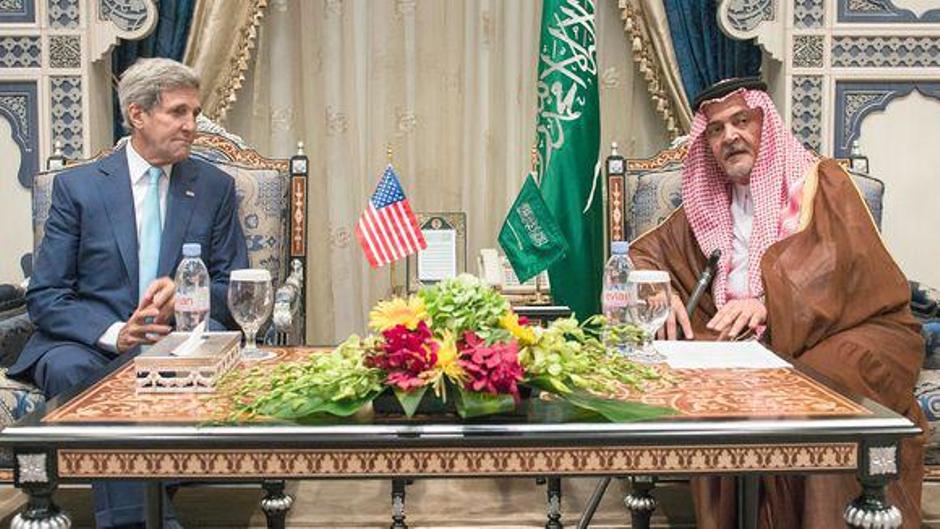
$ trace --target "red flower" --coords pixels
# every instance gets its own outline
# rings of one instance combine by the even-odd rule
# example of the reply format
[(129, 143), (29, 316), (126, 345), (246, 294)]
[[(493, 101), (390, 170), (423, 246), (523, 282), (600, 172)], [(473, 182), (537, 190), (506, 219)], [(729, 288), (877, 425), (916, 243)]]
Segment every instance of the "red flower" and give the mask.
[(426, 381), (421, 374), (432, 369), (437, 363), (437, 345), (432, 339), (432, 335), (426, 323), (422, 320), (413, 331), (408, 330), (406, 326), (400, 324), (382, 332), (385, 341), (380, 352), (369, 356), (366, 360), (367, 365), (385, 370), (387, 374), (386, 383), (407, 391), (424, 385)]
[(460, 356), (457, 362), (468, 376), (465, 386), (473, 391), (485, 391), (492, 394), (511, 394), (517, 403), (520, 399), (517, 383), (523, 379), (523, 370), (518, 361), (518, 345), (515, 341), (504, 343), (498, 342), (487, 346), (483, 340), (473, 332), (466, 332), (460, 348)]

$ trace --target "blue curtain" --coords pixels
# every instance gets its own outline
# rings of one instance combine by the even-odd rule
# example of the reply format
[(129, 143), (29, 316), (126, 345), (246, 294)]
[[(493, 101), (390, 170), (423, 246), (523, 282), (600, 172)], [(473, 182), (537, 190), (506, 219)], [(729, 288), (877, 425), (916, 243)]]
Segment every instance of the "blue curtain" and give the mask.
[(761, 52), (753, 41), (739, 41), (732, 39), (721, 32), (717, 22), (717, 9), (714, 0), (663, 0), (683, 85), (690, 102), (704, 89), (721, 80), (732, 77), (755, 76), (760, 74)]
[[(163, 57), (181, 61), (184, 55), (191, 24), (193, 10), (197, 0), (159, 0), (158, 5), (158, 23), (153, 33), (144, 39), (137, 41), (122, 41), (112, 52), (112, 72), (117, 80), (123, 72), (139, 58)], [(115, 86), (113, 93), (114, 123), (114, 141), (125, 135)]]

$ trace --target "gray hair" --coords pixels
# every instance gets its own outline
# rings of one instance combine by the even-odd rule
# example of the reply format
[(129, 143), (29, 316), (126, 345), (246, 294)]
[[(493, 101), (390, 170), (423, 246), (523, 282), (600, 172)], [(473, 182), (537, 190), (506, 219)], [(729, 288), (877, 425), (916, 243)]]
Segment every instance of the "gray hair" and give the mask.
[(118, 84), (118, 95), (124, 128), (129, 131), (133, 129), (128, 118), (128, 108), (133, 103), (138, 104), (143, 110), (148, 112), (159, 104), (162, 93), (167, 90), (173, 90), (181, 88), (194, 88), (198, 90), (200, 85), (199, 78), (191, 68), (174, 60), (163, 58), (147, 58), (138, 60), (123, 73)]

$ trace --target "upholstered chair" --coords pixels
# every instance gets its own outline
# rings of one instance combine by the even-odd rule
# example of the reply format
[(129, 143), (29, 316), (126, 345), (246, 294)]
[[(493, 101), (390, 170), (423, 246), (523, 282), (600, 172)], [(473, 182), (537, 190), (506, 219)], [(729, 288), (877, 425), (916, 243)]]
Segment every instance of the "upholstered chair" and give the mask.
[[(251, 149), (238, 137), (231, 134), (207, 119), (201, 118), (198, 123), (198, 132), (193, 148), (193, 155), (218, 167), (234, 177), (238, 204), (238, 214), (246, 240), (250, 267), (269, 269), (276, 289), (273, 324), (265, 335), (265, 342), (270, 345), (298, 345), (304, 343), (304, 282), (306, 222), (305, 198), (307, 158), (300, 153), (291, 159), (267, 159)], [(43, 406), (45, 402), (40, 391), (32, 385), (6, 378), (6, 368), (14, 362), (33, 329), (23, 303), (21, 303), (0, 314), (0, 428)], [(32, 199), (34, 247), (42, 240), (51, 202), (52, 183), (58, 171), (50, 171), (34, 176)], [(10, 455), (0, 452), (0, 482), (4, 478), (2, 469), (10, 467)], [(126, 138), (118, 142), (116, 149), (123, 144)], [(292, 174), (291, 166), (299, 170)], [(292, 244), (296, 238), (300, 244)]]

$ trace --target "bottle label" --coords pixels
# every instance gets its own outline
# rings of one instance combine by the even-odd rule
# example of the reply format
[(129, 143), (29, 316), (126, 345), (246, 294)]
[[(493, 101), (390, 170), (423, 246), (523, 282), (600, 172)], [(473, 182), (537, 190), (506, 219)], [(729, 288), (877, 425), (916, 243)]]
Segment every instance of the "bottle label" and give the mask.
[(200, 289), (190, 295), (182, 295), (177, 294), (175, 302), (175, 311), (189, 312), (206, 311), (209, 309), (209, 294), (208, 289), (202, 290)]
[(602, 295), (602, 305), (606, 308), (619, 308), (626, 307), (629, 302), (628, 290), (605, 290)]

